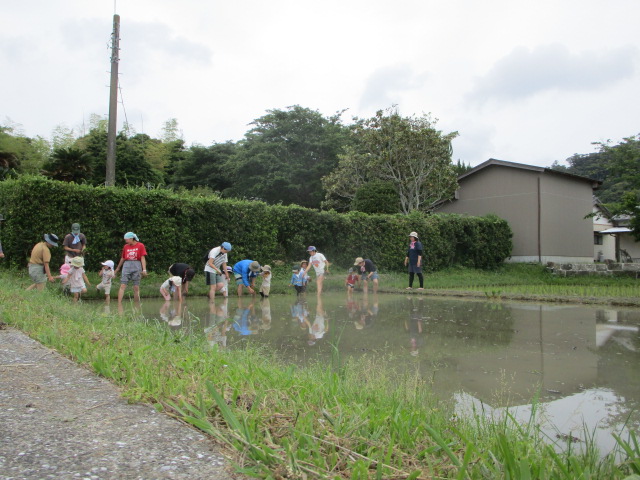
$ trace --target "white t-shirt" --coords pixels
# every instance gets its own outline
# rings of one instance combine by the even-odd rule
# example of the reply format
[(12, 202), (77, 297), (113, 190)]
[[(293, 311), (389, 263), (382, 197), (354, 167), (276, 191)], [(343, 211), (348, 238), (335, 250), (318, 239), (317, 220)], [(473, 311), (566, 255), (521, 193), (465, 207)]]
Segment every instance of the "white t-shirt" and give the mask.
[(317, 276), (324, 273), (326, 258), (322, 253), (316, 252), (314, 255), (310, 256), (309, 262), (313, 265)]
[[(227, 263), (228, 259), (226, 253), (220, 255), (221, 249), (220, 245), (212, 249), (209, 254), (209, 259), (214, 259), (214, 264), (222, 274), (222, 264)], [(213, 273), (218, 273), (209, 265), (209, 261), (208, 260), (203, 271)]]

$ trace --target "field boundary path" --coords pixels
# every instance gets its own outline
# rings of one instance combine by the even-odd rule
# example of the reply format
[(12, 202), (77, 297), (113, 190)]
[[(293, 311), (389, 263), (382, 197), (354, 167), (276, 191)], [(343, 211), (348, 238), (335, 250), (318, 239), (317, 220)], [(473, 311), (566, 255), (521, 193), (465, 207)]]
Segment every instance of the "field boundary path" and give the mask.
[(0, 479), (194, 479), (222, 480), (244, 478), (233, 472), (229, 462), (218, 450), (211, 439), (187, 425), (144, 404), (130, 404), (120, 396), (117, 387), (15, 329), (0, 326), (0, 364)]

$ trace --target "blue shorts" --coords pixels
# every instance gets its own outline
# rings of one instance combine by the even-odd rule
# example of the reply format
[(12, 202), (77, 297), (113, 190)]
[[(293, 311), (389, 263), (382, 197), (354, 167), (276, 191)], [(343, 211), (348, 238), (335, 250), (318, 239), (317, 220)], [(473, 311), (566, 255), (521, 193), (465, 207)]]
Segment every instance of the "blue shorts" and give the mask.
[(370, 278), (368, 278), (369, 273), (363, 273), (361, 276), (361, 280), (363, 281), (367, 281), (368, 279), (373, 280), (378, 279), (378, 272), (376, 271), (372, 273)]

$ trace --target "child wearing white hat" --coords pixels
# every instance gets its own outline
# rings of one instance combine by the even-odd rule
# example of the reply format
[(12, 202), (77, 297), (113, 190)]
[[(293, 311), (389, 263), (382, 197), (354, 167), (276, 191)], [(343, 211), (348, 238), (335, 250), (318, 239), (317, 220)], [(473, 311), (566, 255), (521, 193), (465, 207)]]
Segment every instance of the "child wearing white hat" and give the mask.
[(80, 256), (71, 258), (71, 267), (67, 276), (62, 282), (64, 284), (69, 284), (70, 292), (74, 294), (74, 302), (78, 302), (80, 298), (80, 294), (87, 292), (87, 285), (91, 286), (84, 269), (84, 258)]
[(101, 263), (103, 267), (102, 268), (99, 273), (99, 275), (102, 279), (100, 283), (96, 286), (97, 290), (103, 290), (105, 295), (105, 299), (106, 303), (110, 303), (110, 293), (112, 284), (112, 280), (115, 276), (114, 267), (114, 263), (111, 259)]
[(182, 278), (178, 276), (172, 276), (163, 283), (160, 288), (160, 292), (165, 300), (169, 301), (174, 293), (177, 292), (178, 296), (178, 300), (182, 300), (182, 293), (181, 288), (182, 282)]

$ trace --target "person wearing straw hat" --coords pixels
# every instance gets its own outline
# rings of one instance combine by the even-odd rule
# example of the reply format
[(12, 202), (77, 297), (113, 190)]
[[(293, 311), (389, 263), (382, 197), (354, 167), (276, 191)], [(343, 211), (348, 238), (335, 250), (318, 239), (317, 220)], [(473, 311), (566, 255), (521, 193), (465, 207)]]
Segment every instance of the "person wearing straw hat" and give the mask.
[(84, 258), (81, 256), (76, 256), (71, 259), (71, 267), (67, 276), (62, 282), (64, 284), (69, 284), (70, 292), (74, 294), (73, 302), (78, 302), (80, 298), (80, 293), (87, 293), (87, 285), (91, 286), (84, 269)]
[(33, 282), (26, 290), (31, 290), (35, 289), (40, 290), (44, 289), (46, 281), (52, 282), (56, 280), (51, 274), (49, 264), (51, 260), (51, 256), (50, 247), (58, 247), (58, 237), (52, 233), (46, 233), (43, 238), (44, 240), (35, 245), (31, 253), (28, 266), (29, 274)]
[(423, 290), (423, 284), (424, 280), (422, 272), (423, 256), (423, 244), (419, 241), (417, 232), (413, 231), (409, 235), (410, 242), (408, 248), (404, 262), (404, 266), (408, 266), (409, 278), (409, 286), (405, 289), (409, 290), (413, 289), (414, 275), (417, 275), (419, 280), (419, 286), (418, 290)]
[(368, 284), (370, 280), (373, 284), (373, 290), (374, 294), (377, 293), (378, 287), (378, 279), (379, 277), (376, 265), (369, 259), (363, 259), (362, 257), (358, 257), (355, 259), (354, 266), (360, 267), (362, 286), (363, 284), (363, 293), (367, 294), (368, 290)]
[(237, 262), (233, 267), (233, 271), (237, 286), (237, 295), (242, 297), (243, 291), (243, 287), (247, 287), (247, 289), (251, 295), (255, 295), (255, 281), (258, 274), (261, 270), (261, 266), (259, 262), (247, 259)]

